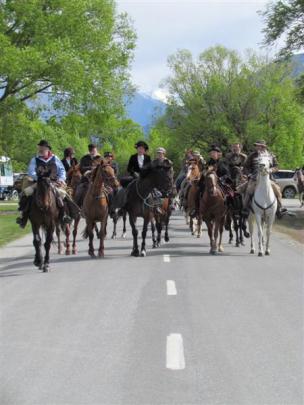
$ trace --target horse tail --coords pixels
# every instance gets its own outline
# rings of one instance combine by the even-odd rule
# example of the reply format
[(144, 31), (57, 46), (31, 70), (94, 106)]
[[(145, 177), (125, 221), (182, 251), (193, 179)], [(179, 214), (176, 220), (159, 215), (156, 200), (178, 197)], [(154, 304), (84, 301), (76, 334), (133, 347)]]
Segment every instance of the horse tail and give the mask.
[(85, 239), (87, 239), (89, 235), (88, 232), (87, 226), (86, 226), (83, 231), (82, 233), (82, 237)]

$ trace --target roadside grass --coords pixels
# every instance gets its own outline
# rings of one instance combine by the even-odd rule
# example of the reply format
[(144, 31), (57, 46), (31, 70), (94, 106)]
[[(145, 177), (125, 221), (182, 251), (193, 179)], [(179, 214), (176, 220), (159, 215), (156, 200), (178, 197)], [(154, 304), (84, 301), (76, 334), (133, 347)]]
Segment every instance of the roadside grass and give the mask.
[(281, 220), (276, 220), (274, 227), (275, 230), (288, 235), (289, 236), (301, 243), (304, 244), (304, 211), (302, 211), (298, 210), (295, 217), (288, 216), (284, 216)]
[(9, 203), (1, 202), (0, 205), (0, 213), (13, 212), (17, 211), (18, 209), (18, 203)]
[(0, 246), (4, 246), (4, 245), (29, 233), (31, 229), (29, 225), (27, 225), (25, 229), (21, 229), (16, 223), (16, 215), (14, 214), (10, 214), (6, 215), (0, 215)]

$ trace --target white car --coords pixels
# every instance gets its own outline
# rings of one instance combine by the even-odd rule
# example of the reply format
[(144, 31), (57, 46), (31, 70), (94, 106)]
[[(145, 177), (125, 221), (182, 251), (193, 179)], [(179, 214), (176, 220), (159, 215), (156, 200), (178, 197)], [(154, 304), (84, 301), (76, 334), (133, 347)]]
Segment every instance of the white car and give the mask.
[(296, 195), (298, 191), (297, 187), (297, 183), (294, 177), (295, 173), (295, 171), (291, 170), (279, 170), (271, 175), (273, 178), (279, 186), (281, 190), (283, 198), (295, 198)]

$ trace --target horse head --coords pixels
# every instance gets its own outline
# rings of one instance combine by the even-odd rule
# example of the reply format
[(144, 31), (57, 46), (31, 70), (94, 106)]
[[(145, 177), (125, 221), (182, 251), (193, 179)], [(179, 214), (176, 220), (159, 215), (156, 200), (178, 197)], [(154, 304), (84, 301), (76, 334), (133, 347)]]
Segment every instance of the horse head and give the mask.
[(211, 171), (207, 171), (205, 178), (206, 190), (208, 194), (212, 197), (214, 197), (217, 195), (218, 187), (218, 178), (216, 174), (212, 169)]
[(101, 160), (96, 166), (93, 170), (92, 175), (92, 182), (94, 186), (95, 189), (99, 189), (104, 186), (109, 186), (115, 189), (119, 188), (119, 183), (115, 175), (114, 169), (112, 168), (110, 164), (107, 163), (103, 160)]
[(191, 182), (195, 181), (200, 179), (201, 175), (201, 174), (198, 163), (197, 162), (193, 162), (189, 165), (186, 177), (186, 179), (190, 181)]
[(37, 187), (35, 193), (35, 201), (37, 206), (40, 210), (47, 211), (51, 206), (52, 202), (52, 198), (51, 196), (53, 192), (51, 181), (50, 177), (46, 176), (44, 172), (42, 175), (38, 174), (37, 181)]
[(167, 193), (171, 191), (173, 186), (173, 166), (172, 162), (167, 159), (163, 160), (156, 159), (152, 161), (152, 162), (145, 166), (140, 175), (142, 179), (143, 178), (149, 178), (152, 187), (156, 188), (162, 192)]

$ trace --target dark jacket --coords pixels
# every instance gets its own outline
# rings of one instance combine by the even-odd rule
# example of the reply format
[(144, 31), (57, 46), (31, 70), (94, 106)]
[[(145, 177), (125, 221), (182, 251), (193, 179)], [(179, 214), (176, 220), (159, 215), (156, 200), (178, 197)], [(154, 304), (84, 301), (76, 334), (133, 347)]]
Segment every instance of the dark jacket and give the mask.
[(78, 163), (78, 162), (76, 158), (72, 158), (69, 164), (68, 160), (65, 158), (61, 160), (62, 163), (66, 171), (67, 172), (68, 172), (70, 168), (74, 165), (77, 165)]
[(217, 160), (217, 161), (211, 158), (210, 158), (208, 162), (207, 161), (207, 166), (214, 166), (215, 168), (216, 173), (219, 178), (229, 175), (229, 170), (228, 168), (222, 160)]
[[(259, 154), (257, 151), (253, 151), (247, 158), (244, 165), (244, 170), (245, 174), (247, 174), (255, 176), (257, 173), (259, 161)], [(269, 153), (270, 161), (270, 167), (273, 168), (278, 168), (278, 163), (276, 157), (271, 152), (267, 152)]]
[[(128, 165), (127, 170), (130, 174), (130, 175), (134, 175), (134, 173), (138, 173), (139, 174), (141, 170), (138, 164), (137, 154), (135, 154), (130, 157)], [(150, 162), (151, 162), (151, 160), (150, 156), (146, 155), (144, 155), (144, 166)]]
[(86, 154), (88, 155), (83, 156), (80, 161), (80, 168), (81, 174), (83, 174), (87, 171), (91, 170), (92, 168), (93, 162), (98, 159), (100, 159), (100, 155), (98, 155), (93, 158), (92, 158), (90, 154)]

